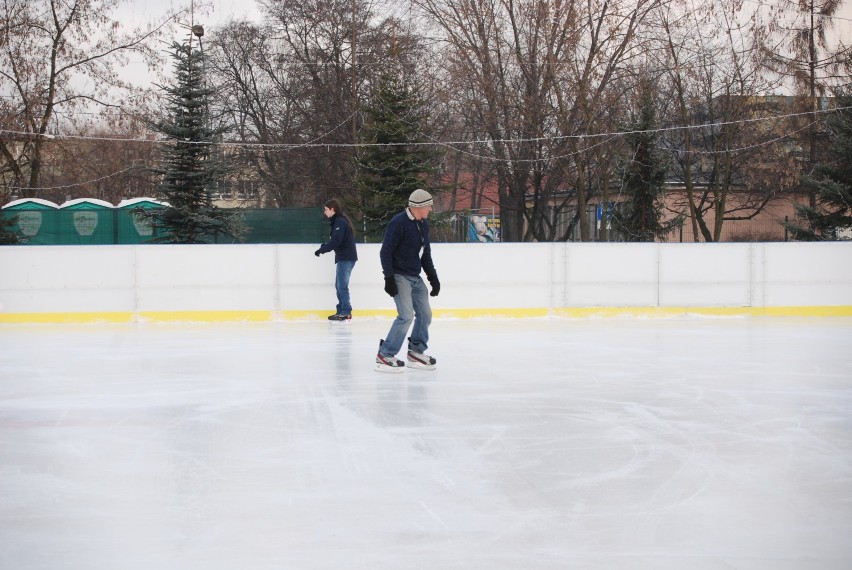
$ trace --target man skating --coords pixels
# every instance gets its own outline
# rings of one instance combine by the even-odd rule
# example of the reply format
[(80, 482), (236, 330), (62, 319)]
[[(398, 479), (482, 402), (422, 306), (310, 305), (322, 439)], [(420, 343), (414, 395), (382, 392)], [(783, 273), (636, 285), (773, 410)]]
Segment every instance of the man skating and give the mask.
[[(432, 210), (433, 204), (432, 196), (425, 190), (417, 189), (410, 195), (407, 209), (392, 218), (386, 229), (380, 253), (385, 285), (384, 290), (395, 300), (397, 315), (386, 338), (380, 341), (376, 362), (376, 370), (384, 372), (402, 372), (406, 363), (395, 357), (402, 347), (410, 326), (415, 323), (408, 341), (407, 361), (409, 367), (433, 370), (436, 366), (436, 359), (425, 354), (429, 337), (428, 331), (432, 317), (429, 296), (438, 296), (440, 289), (440, 283), (432, 260), (427, 217)], [(430, 294), (420, 275), (421, 271), (425, 273), (432, 289)]]

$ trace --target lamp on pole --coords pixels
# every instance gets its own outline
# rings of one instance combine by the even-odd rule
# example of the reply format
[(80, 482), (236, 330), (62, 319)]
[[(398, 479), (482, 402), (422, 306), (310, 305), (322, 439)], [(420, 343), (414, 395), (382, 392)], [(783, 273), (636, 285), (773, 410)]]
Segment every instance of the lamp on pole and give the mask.
[(202, 25), (191, 25), (191, 31), (192, 35), (193, 35), (199, 39), (199, 45), (203, 53), (203, 46), (200, 39), (204, 36), (204, 29)]
[[(204, 35), (204, 29), (202, 25), (193, 23), (190, 29), (192, 35), (198, 38), (199, 46), (202, 59), (202, 67), (203, 79), (206, 88), (206, 62), (204, 58), (202, 38)], [(205, 94), (204, 99), (205, 115), (204, 119), (205, 127), (209, 127), (209, 108), (208, 95)], [(212, 203), (211, 188), (207, 188), (206, 195), (208, 208)]]
[[(202, 25), (194, 23), (194, 3), (193, 1), (190, 25), (183, 23), (180, 26), (190, 30), (189, 42), (189, 59), (190, 57), (188, 72), (192, 75), (192, 45), (193, 37), (198, 38), (199, 45), (202, 61), (202, 77), (206, 86), (206, 64), (204, 57), (202, 38), (205, 32)], [(204, 107), (205, 111), (203, 120), (205, 129), (209, 127), (209, 104), (206, 93), (204, 99)], [(206, 202), (209, 207), (212, 203), (211, 188), (206, 188)]]

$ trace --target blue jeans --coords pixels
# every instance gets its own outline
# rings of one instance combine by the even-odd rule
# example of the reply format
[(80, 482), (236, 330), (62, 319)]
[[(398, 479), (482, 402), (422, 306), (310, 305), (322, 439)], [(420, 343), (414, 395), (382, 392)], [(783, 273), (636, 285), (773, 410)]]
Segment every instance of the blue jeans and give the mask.
[(349, 284), (350, 276), (356, 262), (354, 261), (338, 261), (336, 264), (336, 274), (335, 285), (338, 302), (336, 306), (336, 314), (345, 315), (351, 315), (352, 309), (350, 299)]
[(394, 298), (398, 314), (380, 349), (381, 353), (387, 356), (394, 356), (399, 352), (406, 337), (407, 332), (413, 320), (414, 326), (408, 344), (409, 349), (422, 353), (426, 351), (429, 336), (428, 331), (432, 318), (432, 313), (429, 301), (429, 292), (422, 278), (396, 274), (395, 279), (399, 293)]

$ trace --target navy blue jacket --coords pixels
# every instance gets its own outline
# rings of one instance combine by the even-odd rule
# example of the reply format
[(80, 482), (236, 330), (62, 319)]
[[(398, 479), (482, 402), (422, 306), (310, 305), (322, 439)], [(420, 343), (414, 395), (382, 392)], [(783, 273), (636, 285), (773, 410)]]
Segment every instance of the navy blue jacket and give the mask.
[(353, 232), (349, 224), (345, 218), (336, 212), (330, 219), (330, 238), (328, 242), (322, 244), (319, 249), (320, 253), (335, 252), (335, 263), (342, 261), (357, 261), (357, 255)]
[(421, 270), (425, 272), (427, 277), (436, 278), (437, 274), (432, 260), (429, 233), (429, 226), (427, 220), (415, 221), (407, 209), (392, 218), (386, 229), (380, 253), (381, 264), (384, 276), (389, 277), (397, 273), (412, 276), (420, 276)]

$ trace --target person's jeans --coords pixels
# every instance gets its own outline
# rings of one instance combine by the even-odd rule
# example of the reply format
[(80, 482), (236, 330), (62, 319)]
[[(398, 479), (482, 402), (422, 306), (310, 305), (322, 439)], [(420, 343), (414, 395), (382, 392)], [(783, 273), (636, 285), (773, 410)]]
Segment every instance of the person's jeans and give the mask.
[(409, 349), (421, 353), (426, 352), (429, 336), (428, 331), (432, 318), (432, 313), (429, 301), (429, 292), (422, 278), (396, 274), (395, 279), (399, 293), (394, 298), (398, 314), (380, 348), (380, 352), (387, 356), (395, 356), (400, 350), (412, 321), (414, 325), (408, 344)]
[(335, 285), (338, 302), (336, 306), (336, 314), (343, 315), (351, 315), (352, 309), (350, 298), (349, 286), (350, 276), (356, 262), (354, 261), (338, 261), (336, 264), (336, 276)]

